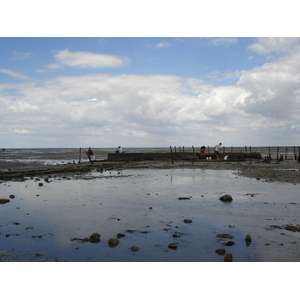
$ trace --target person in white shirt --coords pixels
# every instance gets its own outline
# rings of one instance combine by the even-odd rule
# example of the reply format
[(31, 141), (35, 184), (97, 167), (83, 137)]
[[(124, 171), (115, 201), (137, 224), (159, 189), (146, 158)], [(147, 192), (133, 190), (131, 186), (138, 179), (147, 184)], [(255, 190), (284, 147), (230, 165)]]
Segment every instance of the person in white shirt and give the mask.
[(120, 145), (116, 151), (116, 153), (122, 153), (123, 151), (121, 146)]
[(220, 158), (219, 159), (219, 154), (221, 151), (221, 149), (222, 143), (220, 143), (216, 145), (214, 149), (216, 155), (216, 159), (219, 160)]

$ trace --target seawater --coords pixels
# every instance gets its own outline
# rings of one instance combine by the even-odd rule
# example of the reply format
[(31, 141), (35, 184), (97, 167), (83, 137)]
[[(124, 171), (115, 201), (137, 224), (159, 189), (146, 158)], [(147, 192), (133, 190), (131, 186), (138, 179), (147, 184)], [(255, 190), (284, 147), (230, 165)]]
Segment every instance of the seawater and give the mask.
[[(223, 170), (177, 169), (156, 170), (151, 169), (112, 171), (100, 172), (94, 170), (84, 175), (75, 175), (69, 178), (53, 177), (47, 182), (37, 177), (21, 182), (0, 182), (1, 198), (8, 198), (12, 193), (15, 197), (8, 203), (0, 206), (0, 250), (17, 256), (16, 261), (36, 261), (111, 262), (115, 261), (138, 262), (223, 262), (223, 257), (215, 253), (215, 249), (224, 248), (233, 255), (234, 261), (250, 262), (255, 261), (300, 261), (298, 246), (300, 242), (300, 232), (290, 232), (283, 228), (286, 224), (296, 225), (299, 219), (300, 201), (297, 185), (273, 183), (238, 176), (234, 171)], [(99, 243), (82, 242), (82, 238), (88, 238), (94, 231), (102, 235)], [(108, 245), (109, 238), (116, 238), (119, 233), (124, 234), (118, 246), (113, 248)], [(221, 239), (216, 236), (224, 233), (232, 236), (235, 245), (229, 246), (222, 245), (229, 239)], [(218, 198), (225, 194), (232, 194), (233, 202), (223, 203)], [(248, 247), (245, 242), (246, 233), (252, 235), (252, 242)], [(167, 245), (178, 242), (176, 251)], [(131, 246), (140, 247), (138, 252), (131, 251)], [(191, 219), (192, 223), (186, 224), (183, 219)], [(180, 197), (189, 198), (179, 201)], [(40, 155), (37, 150), (36, 157)]]
[[(0, 161), (6, 161), (33, 162), (37, 162), (45, 164), (52, 164), (71, 163), (81, 161), (88, 161), (86, 154), (87, 148), (37, 148), (27, 149), (15, 148), (13, 149), (7, 149), (5, 152), (0, 150)], [(284, 159), (295, 159), (295, 155), (300, 155), (299, 151), (300, 147), (282, 147), (250, 147), (227, 147), (223, 147), (224, 153), (237, 152), (259, 152), (263, 157), (270, 154), (273, 158), (277, 158), (277, 155), (284, 155)], [(148, 148), (129, 148), (123, 147), (124, 152), (129, 153), (161, 152), (163, 153), (170, 152), (170, 148), (166, 147)], [(94, 152), (96, 160), (106, 160), (109, 153), (114, 153), (117, 148), (92, 148)], [(172, 151), (182, 151), (200, 153), (200, 147), (178, 147), (172, 147)], [(213, 147), (208, 146), (206, 150), (207, 153), (213, 153)]]

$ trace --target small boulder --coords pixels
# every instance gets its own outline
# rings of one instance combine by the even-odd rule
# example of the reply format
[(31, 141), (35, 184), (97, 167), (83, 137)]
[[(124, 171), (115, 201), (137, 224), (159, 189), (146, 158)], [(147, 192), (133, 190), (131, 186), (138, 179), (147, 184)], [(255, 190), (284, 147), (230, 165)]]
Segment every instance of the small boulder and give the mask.
[(249, 246), (251, 244), (252, 240), (252, 238), (250, 234), (247, 234), (245, 238), (246, 245)]
[(229, 241), (227, 242), (221, 243), (226, 246), (231, 246), (235, 245), (235, 242), (233, 241)]
[(227, 195), (227, 194), (222, 196), (218, 199), (224, 202), (231, 202), (233, 200), (231, 195)]
[(168, 248), (175, 250), (177, 249), (177, 244), (179, 243), (172, 243), (168, 245)]
[(139, 250), (139, 247), (135, 246), (132, 246), (130, 249), (135, 252)]
[(218, 255), (223, 256), (225, 255), (226, 251), (224, 248), (219, 248), (221, 249), (216, 249), (215, 251)]
[(90, 242), (95, 243), (101, 242), (100, 241), (100, 236), (102, 236), (98, 233), (93, 233), (90, 237)]
[(184, 219), (183, 222), (186, 223), (192, 223), (192, 220), (190, 219)]
[(109, 246), (113, 248), (114, 247), (115, 247), (119, 244), (119, 240), (115, 238), (110, 238), (108, 241)]
[(8, 199), (3, 198), (1, 199), (0, 200), (0, 204), (5, 204), (11, 201)]
[(300, 226), (296, 225), (298, 226), (295, 226), (289, 225), (285, 227), (286, 230), (291, 231), (300, 231)]
[(227, 253), (224, 257), (224, 262), (232, 262), (233, 261), (233, 257), (231, 253)]

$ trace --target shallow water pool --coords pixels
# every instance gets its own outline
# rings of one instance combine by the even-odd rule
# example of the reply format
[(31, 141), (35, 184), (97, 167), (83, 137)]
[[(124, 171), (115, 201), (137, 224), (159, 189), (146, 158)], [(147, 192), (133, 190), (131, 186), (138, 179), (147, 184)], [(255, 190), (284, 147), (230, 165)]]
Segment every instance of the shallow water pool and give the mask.
[[(222, 262), (224, 255), (218, 255), (215, 250), (222, 248), (233, 256), (233, 261), (300, 261), (300, 254), (297, 249), (300, 242), (300, 232), (286, 231), (283, 226), (299, 224), (299, 207), (300, 199), (297, 185), (264, 182), (259, 180), (241, 177), (228, 170), (152, 169), (94, 172), (69, 178), (53, 177), (47, 182), (42, 178), (29, 179), (23, 182), (4, 182), (0, 184), (1, 198), (7, 198), (11, 195), (15, 196), (9, 203), (0, 205), (0, 250), (8, 253), (2, 259), (22, 261), (62, 261), (85, 262), (93, 261), (106, 262), (116, 261), (161, 262), (173, 261), (195, 262)], [(101, 235), (99, 244), (83, 240), (95, 232)], [(118, 238), (119, 244), (113, 247), (108, 244), (109, 238), (117, 238), (119, 233), (124, 236)], [(225, 203), (218, 199), (225, 194), (230, 194), (234, 201)], [(246, 246), (245, 239), (246, 233), (252, 236), (252, 243)], [(231, 238), (220, 238), (217, 234), (228, 234)], [(170, 243), (177, 243), (177, 248), (169, 248)], [(232, 246), (222, 245), (229, 241), (235, 242)], [(132, 251), (131, 246), (137, 246), (140, 250)], [(185, 223), (184, 219), (191, 219), (192, 223)]]

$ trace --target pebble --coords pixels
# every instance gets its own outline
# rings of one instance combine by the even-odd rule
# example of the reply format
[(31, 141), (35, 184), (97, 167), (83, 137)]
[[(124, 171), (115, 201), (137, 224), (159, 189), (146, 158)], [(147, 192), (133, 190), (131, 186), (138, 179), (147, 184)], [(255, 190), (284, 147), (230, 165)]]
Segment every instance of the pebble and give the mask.
[(233, 261), (233, 257), (231, 253), (227, 253), (224, 257), (224, 262), (232, 262)]
[(132, 251), (136, 251), (135, 252), (139, 250), (139, 247), (135, 246), (133, 246), (130, 248)]
[(192, 220), (190, 219), (184, 219), (183, 222), (188, 223), (192, 223)]

